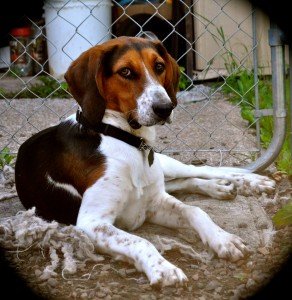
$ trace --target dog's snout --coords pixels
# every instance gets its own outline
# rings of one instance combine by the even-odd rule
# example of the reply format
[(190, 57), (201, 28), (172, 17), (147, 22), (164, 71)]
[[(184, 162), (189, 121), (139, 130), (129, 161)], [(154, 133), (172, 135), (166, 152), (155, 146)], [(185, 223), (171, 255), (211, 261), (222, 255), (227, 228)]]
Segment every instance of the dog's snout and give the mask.
[(153, 110), (155, 114), (159, 117), (163, 119), (167, 119), (170, 115), (174, 107), (172, 103), (171, 102), (169, 103), (154, 103), (152, 107)]

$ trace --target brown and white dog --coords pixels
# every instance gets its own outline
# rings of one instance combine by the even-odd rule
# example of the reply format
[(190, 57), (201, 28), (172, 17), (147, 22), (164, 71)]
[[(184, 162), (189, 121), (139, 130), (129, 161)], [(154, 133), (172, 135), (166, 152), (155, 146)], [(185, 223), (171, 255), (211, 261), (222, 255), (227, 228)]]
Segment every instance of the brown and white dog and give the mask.
[(138, 270), (145, 272), (151, 284), (171, 285), (177, 283), (184, 283), (187, 279), (183, 271), (162, 257), (155, 247), (148, 241), (126, 231), (131, 231), (142, 225), (145, 221), (173, 228), (193, 228), (199, 235), (204, 243), (209, 245), (220, 257), (235, 260), (242, 258), (247, 248), (240, 238), (225, 231), (215, 224), (206, 213), (197, 207), (186, 205), (167, 193), (180, 190), (203, 193), (221, 199), (230, 199), (235, 197), (237, 187), (246, 185), (253, 191), (268, 192), (274, 190), (274, 182), (266, 177), (250, 173), (246, 170), (232, 168), (198, 167), (187, 165), (164, 155), (153, 152), (151, 146), (155, 138), (155, 125), (171, 121), (172, 111), (177, 104), (176, 95), (179, 78), (179, 70), (177, 64), (158, 40), (129, 37), (121, 37), (91, 48), (82, 54), (71, 64), (65, 76), (72, 94), (82, 108), (82, 115), (70, 117), (56, 126), (43, 130), (29, 139), (20, 147), (16, 164), (16, 188), (21, 201), (27, 209), (35, 206), (38, 214), (48, 220), (55, 220), (67, 224), (74, 224), (89, 235), (100, 251), (133, 263)]

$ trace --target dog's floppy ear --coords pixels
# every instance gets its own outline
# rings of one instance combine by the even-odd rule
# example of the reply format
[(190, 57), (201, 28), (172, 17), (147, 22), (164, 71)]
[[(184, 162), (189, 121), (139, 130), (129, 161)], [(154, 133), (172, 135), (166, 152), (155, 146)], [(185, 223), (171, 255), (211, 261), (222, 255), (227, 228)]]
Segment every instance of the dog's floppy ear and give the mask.
[(104, 52), (102, 46), (95, 46), (81, 54), (76, 60), (72, 62), (64, 76), (68, 84), (70, 92), (79, 104), (81, 106), (83, 115), (92, 126), (93, 126), (100, 122), (104, 115), (106, 104), (104, 99), (100, 93), (98, 85), (99, 79), (102, 75), (102, 59)]
[(166, 75), (164, 87), (168, 94), (172, 102), (175, 107), (177, 104), (177, 100), (176, 95), (178, 91), (179, 82), (180, 76), (180, 71), (179, 67), (177, 63), (173, 58), (167, 51), (163, 45), (159, 40), (155, 41), (154, 42), (155, 46), (158, 52), (164, 59), (166, 63)]
[(169, 66), (166, 69), (166, 79), (165, 88), (172, 102), (176, 107), (177, 104), (177, 100), (176, 95), (178, 91), (180, 75), (180, 70), (178, 65), (176, 61), (172, 58), (170, 54), (167, 53), (168, 58), (169, 62)]

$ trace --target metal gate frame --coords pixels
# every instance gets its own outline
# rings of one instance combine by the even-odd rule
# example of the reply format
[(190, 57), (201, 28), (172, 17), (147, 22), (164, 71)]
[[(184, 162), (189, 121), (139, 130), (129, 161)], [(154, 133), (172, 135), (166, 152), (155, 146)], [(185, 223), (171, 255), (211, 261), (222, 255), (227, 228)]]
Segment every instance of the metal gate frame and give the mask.
[[(274, 162), (274, 161), (278, 156), (285, 140), (286, 126), (286, 122), (285, 93), (285, 56), (284, 58), (285, 51), (284, 46), (285, 46), (283, 34), (279, 27), (272, 22), (269, 33), (269, 42), (271, 50), (272, 74), (273, 109), (258, 110), (258, 106), (254, 116), (258, 118), (273, 115), (274, 127), (273, 137), (267, 150), (255, 161), (245, 167), (247, 169), (253, 172), (257, 171), (261, 171), (265, 169)], [(254, 19), (253, 27), (257, 26)], [(290, 74), (290, 81), (291, 79), (291, 72)], [(290, 64), (291, 66), (291, 59)]]

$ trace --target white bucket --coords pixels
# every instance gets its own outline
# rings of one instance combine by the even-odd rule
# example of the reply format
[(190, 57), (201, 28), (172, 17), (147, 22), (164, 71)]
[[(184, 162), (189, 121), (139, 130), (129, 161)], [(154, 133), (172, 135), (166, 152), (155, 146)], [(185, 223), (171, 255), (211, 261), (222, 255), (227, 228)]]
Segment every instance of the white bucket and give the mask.
[(80, 1), (76, 0), (46, 0), (44, 6), (44, 14), (45, 20), (50, 74), (57, 78), (62, 78), (72, 61), (77, 58), (80, 54), (94, 45), (102, 43), (111, 38), (111, 25), (112, 17), (110, 0), (84, 0)]
[(11, 63), (10, 56), (10, 47), (8, 46), (4, 47), (1, 47), (0, 50), (0, 69), (3, 68), (7, 68), (9, 67)]

